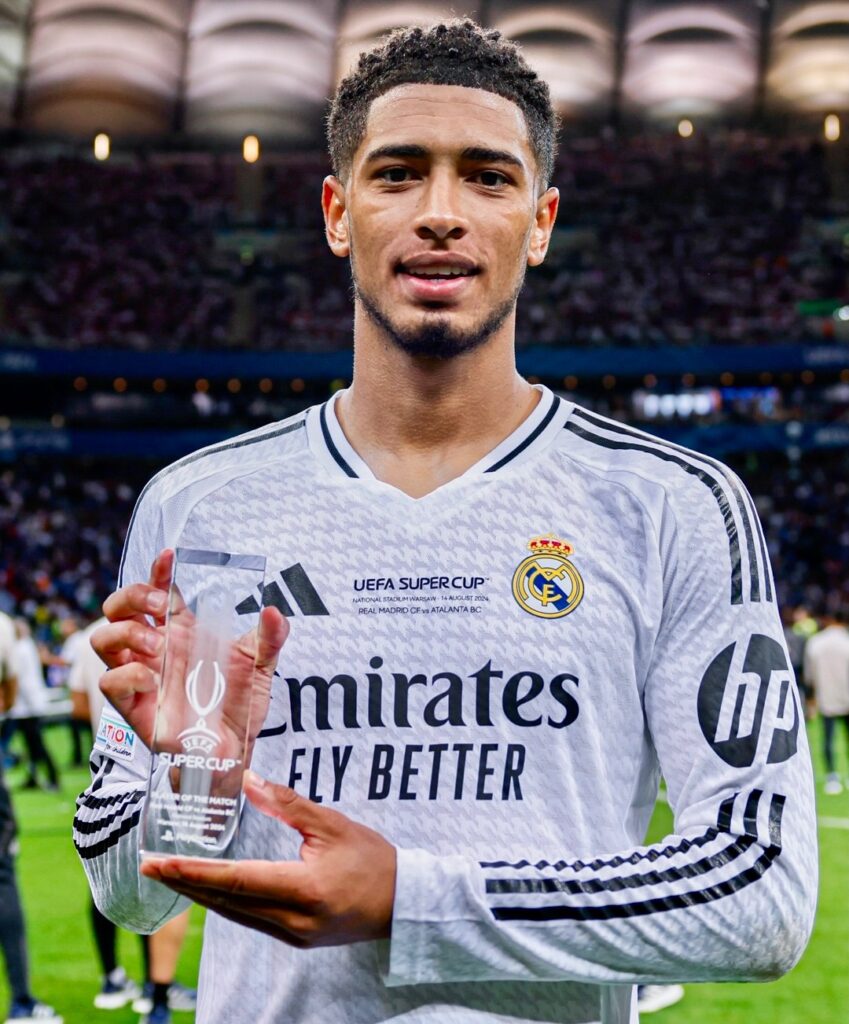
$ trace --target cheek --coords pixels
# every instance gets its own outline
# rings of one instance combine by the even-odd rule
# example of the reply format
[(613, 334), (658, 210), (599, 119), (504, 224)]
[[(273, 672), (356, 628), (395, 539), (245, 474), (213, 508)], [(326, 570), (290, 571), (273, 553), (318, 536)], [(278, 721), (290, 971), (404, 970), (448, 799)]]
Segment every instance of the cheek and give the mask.
[[(388, 250), (401, 234), (404, 221), (399, 225), (398, 218), (388, 215), (386, 211), (380, 208), (372, 209), (363, 206), (349, 222), (349, 235), (352, 246), (355, 245), (362, 260), (367, 255), (374, 271), (380, 270), (379, 264), (392, 262), (388, 259)], [(409, 218), (404, 222), (409, 223)]]
[(494, 238), (493, 251), (497, 254), (501, 277), (512, 277), (523, 270), (530, 238), (530, 234), (525, 221), (517, 222), (515, 221), (504, 225)]

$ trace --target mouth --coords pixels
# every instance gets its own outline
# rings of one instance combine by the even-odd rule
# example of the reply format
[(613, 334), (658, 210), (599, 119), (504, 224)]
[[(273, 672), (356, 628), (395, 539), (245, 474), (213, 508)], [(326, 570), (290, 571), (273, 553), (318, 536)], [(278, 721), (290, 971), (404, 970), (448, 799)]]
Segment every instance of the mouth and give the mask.
[(396, 270), (403, 283), (405, 290), (415, 300), (429, 302), (446, 302), (457, 298), (468, 289), (473, 278), (480, 274), (480, 269), (469, 260), (456, 258), (444, 262), (430, 257), (400, 263)]

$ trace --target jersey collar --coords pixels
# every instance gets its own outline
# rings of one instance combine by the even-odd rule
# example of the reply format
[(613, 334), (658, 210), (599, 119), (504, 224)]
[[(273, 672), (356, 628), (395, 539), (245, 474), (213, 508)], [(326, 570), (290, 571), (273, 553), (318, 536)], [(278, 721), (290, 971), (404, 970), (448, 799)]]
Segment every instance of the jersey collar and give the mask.
[[(546, 446), (553, 437), (557, 436), (567, 417), (571, 406), (542, 385), (534, 385), (540, 393), (540, 400), (527, 418), (499, 445), (466, 471), (461, 479), (473, 475), (497, 473), (522, 463)], [(310, 408), (307, 413), (306, 428), (310, 449), (326, 470), (334, 475), (352, 479), (375, 480), (374, 474), (350, 444), (342, 429), (336, 414), (336, 403), (343, 391), (338, 391), (324, 404)]]

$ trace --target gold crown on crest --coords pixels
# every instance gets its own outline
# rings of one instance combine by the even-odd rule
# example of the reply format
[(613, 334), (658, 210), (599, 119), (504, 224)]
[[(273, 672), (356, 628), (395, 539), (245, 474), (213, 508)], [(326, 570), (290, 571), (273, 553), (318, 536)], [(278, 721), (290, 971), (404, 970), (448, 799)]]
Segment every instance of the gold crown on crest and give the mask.
[(557, 554), (563, 556), (570, 556), (574, 551), (573, 545), (567, 542), (552, 536), (541, 536), (532, 539), (528, 544), (530, 551), (535, 554)]

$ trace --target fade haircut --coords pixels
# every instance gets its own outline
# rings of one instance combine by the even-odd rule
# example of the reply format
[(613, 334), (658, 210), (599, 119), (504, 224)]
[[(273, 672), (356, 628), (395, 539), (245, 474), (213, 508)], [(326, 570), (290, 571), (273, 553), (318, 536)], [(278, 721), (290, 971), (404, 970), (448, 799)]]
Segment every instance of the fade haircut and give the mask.
[(372, 101), (397, 86), (410, 83), (460, 86), (482, 89), (499, 95), (515, 103), (523, 113), (527, 127), (529, 143), (534, 155), (543, 190), (551, 180), (556, 147), (557, 117), (552, 108), (548, 86), (528, 65), (515, 44), (503, 38), (498, 31), (486, 31), (470, 19), (457, 19), (428, 28), (415, 27), (397, 30), (389, 35), (382, 45), (361, 55), (355, 68), (341, 83), (332, 102), (327, 121), (328, 144), (335, 175), (344, 181), (350, 171), (354, 154), (364, 137)]

